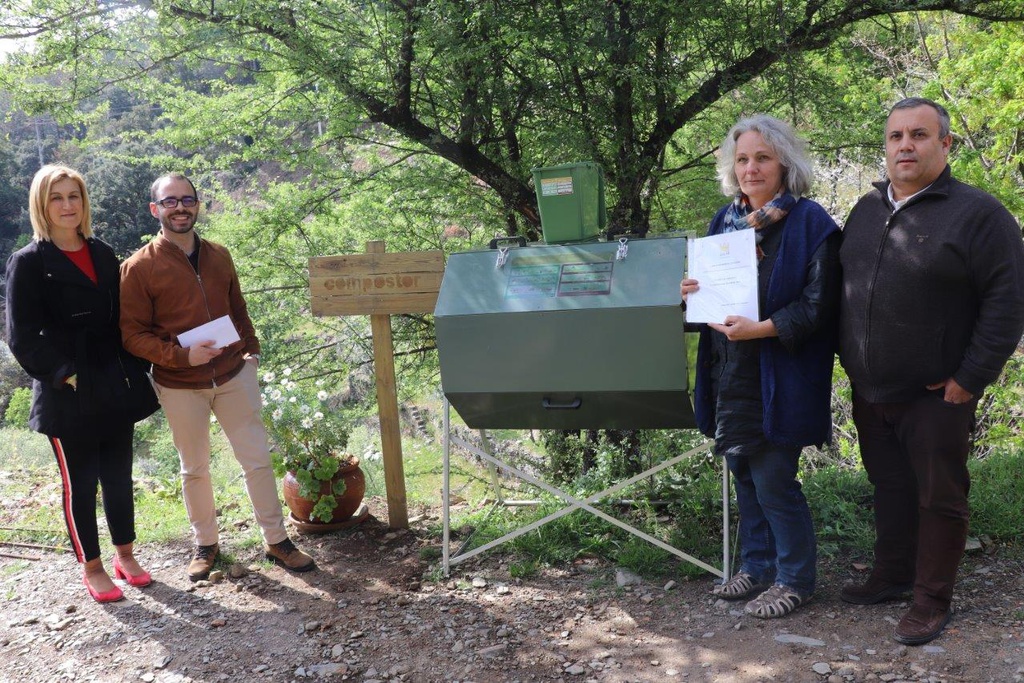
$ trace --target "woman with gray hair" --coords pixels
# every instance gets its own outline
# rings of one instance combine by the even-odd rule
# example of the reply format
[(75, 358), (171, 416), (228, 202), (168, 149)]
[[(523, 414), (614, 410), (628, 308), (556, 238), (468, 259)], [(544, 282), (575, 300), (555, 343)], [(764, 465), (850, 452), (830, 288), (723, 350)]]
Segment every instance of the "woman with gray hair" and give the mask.
[[(756, 231), (760, 320), (730, 314), (720, 323), (701, 324), (694, 398), (697, 423), (702, 432), (715, 439), (715, 453), (724, 457), (735, 482), (739, 523), (741, 569), (729, 580), (714, 586), (712, 593), (726, 600), (749, 600), (744, 610), (758, 618), (783, 617), (812, 598), (816, 580), (816, 539), (808, 506), (797, 477), (800, 452), (804, 446), (831, 441), (831, 385), (840, 277), (838, 264), (839, 228), (820, 205), (801, 196), (810, 190), (812, 175), (805, 144), (787, 123), (763, 114), (738, 121), (721, 144), (718, 168), (723, 193), (734, 198), (710, 221), (709, 236), (748, 228)], [(683, 279), (680, 288), (683, 299), (700, 288), (697, 280)]]

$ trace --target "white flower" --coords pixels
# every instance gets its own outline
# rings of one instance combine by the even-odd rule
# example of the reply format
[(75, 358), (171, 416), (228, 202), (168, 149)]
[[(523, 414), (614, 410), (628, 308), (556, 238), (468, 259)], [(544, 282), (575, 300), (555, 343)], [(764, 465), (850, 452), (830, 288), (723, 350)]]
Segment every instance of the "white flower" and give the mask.
[(211, 424), (215, 424), (217, 423), (217, 419), (215, 415), (211, 414), (209, 420)]
[(272, 418), (275, 422), (276, 421), (280, 420), (283, 415), (283, 412), (279, 407), (272, 412)]
[(309, 414), (311, 412), (311, 408), (307, 405), (303, 403), (300, 407), (300, 412), (305, 415)]
[(309, 429), (313, 426), (313, 422), (312, 419), (308, 418), (303, 418), (301, 422), (301, 426), (305, 429)]
[(317, 398), (321, 401), (325, 401), (328, 397), (328, 393), (324, 390), (320, 390), (317, 394)]
[(287, 377), (291, 375), (292, 374), (292, 370), (290, 367), (286, 368), (282, 371), (283, 375)]
[(288, 398), (288, 402), (293, 404), (296, 403), (297, 403), (297, 397), (293, 396), (292, 396)]
[(321, 412), (317, 411), (318, 412), (314, 413), (313, 418), (315, 421), (319, 421), (323, 419), (325, 415)]
[(268, 372), (264, 374), (263, 379), (265, 383), (271, 383), (275, 380), (276, 376), (273, 372)]
[(280, 401), (282, 398), (282, 393), (279, 389), (275, 389), (270, 395), (273, 400), (276, 401)]

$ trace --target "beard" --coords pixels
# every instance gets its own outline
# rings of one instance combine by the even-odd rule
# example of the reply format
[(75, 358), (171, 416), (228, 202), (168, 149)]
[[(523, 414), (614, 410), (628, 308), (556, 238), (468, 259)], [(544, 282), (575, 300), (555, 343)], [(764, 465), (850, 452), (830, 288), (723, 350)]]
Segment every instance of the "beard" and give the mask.
[[(196, 222), (196, 216), (188, 212), (174, 211), (165, 215), (161, 216), (160, 221), (162, 228), (170, 232), (178, 234), (186, 234), (193, 229)], [(184, 216), (189, 219), (183, 223), (175, 223), (172, 219), (179, 216)]]

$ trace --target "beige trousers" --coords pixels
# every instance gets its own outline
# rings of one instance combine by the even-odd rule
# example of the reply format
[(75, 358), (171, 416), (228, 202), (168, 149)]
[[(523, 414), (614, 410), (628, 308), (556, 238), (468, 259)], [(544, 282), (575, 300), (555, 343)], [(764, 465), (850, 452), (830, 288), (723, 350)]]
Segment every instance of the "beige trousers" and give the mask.
[(287, 538), (275, 477), (272, 468), (266, 431), (261, 418), (261, 399), (255, 361), (246, 361), (245, 366), (236, 376), (223, 385), (208, 389), (177, 389), (156, 385), (156, 392), (171, 429), (174, 443), (180, 457), (183, 497), (197, 546), (217, 544), (219, 538), (213, 489), (210, 473), (210, 413), (215, 416), (231, 445), (235, 458), (242, 468), (247, 492), (265, 541), (271, 545)]

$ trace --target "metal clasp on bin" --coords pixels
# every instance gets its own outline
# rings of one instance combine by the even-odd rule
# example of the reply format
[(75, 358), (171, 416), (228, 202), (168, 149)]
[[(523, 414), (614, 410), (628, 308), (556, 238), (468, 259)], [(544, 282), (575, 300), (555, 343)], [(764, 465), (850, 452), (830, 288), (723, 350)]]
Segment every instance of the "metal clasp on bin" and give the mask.
[(618, 247), (616, 253), (615, 260), (625, 260), (627, 256), (628, 252), (628, 238), (624, 237), (620, 237), (618, 240)]

